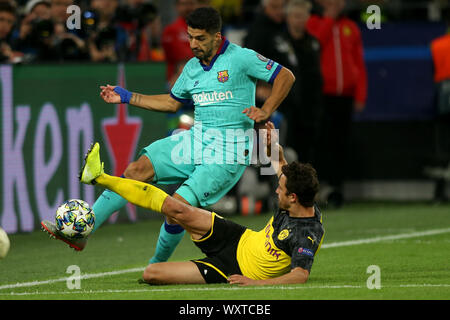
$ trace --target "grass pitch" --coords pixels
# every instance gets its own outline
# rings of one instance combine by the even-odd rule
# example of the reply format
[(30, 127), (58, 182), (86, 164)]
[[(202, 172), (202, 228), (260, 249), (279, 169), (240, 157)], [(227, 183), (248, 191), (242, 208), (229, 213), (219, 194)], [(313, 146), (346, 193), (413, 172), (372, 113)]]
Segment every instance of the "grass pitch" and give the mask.
[[(88, 245), (83, 252), (75, 252), (59, 241), (49, 239), (45, 233), (38, 231), (28, 234), (10, 235), (11, 247), (8, 257), (0, 261), (0, 300), (132, 300), (148, 299), (155, 300), (325, 300), (331, 299), (405, 300), (450, 300), (450, 205), (433, 205), (422, 203), (407, 204), (389, 203), (355, 203), (338, 210), (323, 210), (324, 225), (326, 231), (323, 245), (315, 260), (309, 280), (306, 284), (263, 287), (243, 287), (227, 285), (187, 285), (153, 286), (138, 283), (143, 269), (152, 255), (162, 220), (157, 219), (131, 224), (109, 225), (101, 228), (90, 239)], [(202, 253), (194, 246), (186, 235), (171, 259), (177, 261), (203, 257)], [(235, 216), (230, 219), (257, 230), (263, 228), (272, 214), (268, 213), (260, 216), (245, 217)], [(79, 266), (81, 273), (80, 288), (70, 288), (74, 282), (69, 279), (68, 266)], [(381, 289), (369, 289), (367, 284), (374, 284), (369, 266), (378, 266)]]

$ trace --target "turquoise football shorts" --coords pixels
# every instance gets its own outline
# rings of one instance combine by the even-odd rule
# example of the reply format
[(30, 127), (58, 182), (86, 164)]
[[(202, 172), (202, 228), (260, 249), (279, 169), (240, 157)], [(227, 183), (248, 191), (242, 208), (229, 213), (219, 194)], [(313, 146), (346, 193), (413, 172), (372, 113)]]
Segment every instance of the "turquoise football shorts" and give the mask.
[(152, 182), (156, 184), (182, 184), (175, 192), (182, 197), (193, 206), (198, 207), (206, 207), (219, 201), (222, 197), (226, 195), (238, 181), (246, 168), (246, 164), (208, 164), (204, 163), (196, 164), (194, 162), (193, 152), (180, 152), (182, 138), (192, 139), (190, 130), (188, 130), (177, 134), (177, 140), (170, 136), (156, 141), (141, 150), (139, 156), (144, 155), (149, 158), (154, 168), (155, 174)]

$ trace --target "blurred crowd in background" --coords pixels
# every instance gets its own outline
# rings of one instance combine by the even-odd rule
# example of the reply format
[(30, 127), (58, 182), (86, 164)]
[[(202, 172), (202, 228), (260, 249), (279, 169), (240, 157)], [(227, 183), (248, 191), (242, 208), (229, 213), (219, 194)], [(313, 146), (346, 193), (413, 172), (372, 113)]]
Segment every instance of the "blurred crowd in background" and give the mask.
[[(244, 29), (250, 28), (260, 12), (266, 10), (262, 7), (268, 6), (267, 12), (273, 12), (272, 17), (279, 20), (274, 24), (282, 24), (285, 14), (281, 9), (290, 1), (240, 0), (26, 0), (0, 0), (0, 63), (22, 63), (76, 61), (110, 62), (121, 61), (168, 61), (174, 53), (163, 50), (165, 38), (162, 33), (166, 32), (174, 34), (177, 28), (183, 27), (183, 18), (197, 6), (213, 6), (221, 12), (224, 20), (224, 28), (233, 27)], [(361, 0), (348, 0), (346, 10), (347, 16), (356, 21), (365, 20), (367, 5), (376, 4), (382, 8), (383, 20), (421, 19), (440, 19), (440, 11), (446, 6), (445, 1), (426, 1), (380, 0), (367, 1)], [(82, 10), (79, 29), (69, 30), (65, 23), (72, 12), (67, 13), (67, 8), (72, 5), (76, 5)], [(312, 1), (312, 13), (322, 12), (321, 3), (329, 1)]]

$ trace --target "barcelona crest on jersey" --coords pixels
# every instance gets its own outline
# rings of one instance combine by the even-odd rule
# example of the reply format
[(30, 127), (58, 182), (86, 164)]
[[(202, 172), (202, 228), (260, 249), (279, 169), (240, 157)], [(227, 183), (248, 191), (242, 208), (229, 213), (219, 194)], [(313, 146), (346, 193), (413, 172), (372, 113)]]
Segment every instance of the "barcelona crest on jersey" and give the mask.
[(218, 74), (218, 81), (223, 83), (225, 82), (229, 79), (228, 70), (223, 70), (225, 71), (219, 71)]

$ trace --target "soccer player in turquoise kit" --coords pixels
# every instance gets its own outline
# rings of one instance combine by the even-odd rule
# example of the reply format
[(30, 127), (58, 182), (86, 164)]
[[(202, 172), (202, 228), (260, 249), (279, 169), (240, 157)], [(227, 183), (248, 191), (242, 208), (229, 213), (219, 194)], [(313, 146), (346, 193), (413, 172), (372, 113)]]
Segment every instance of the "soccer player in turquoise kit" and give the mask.
[[(292, 72), (273, 61), (260, 55), (252, 50), (240, 47), (226, 40), (220, 33), (222, 25), (220, 14), (210, 6), (195, 10), (187, 19), (190, 45), (195, 57), (188, 61), (169, 94), (153, 95), (144, 95), (130, 92), (123, 88), (109, 85), (101, 87), (101, 97), (108, 103), (128, 103), (137, 107), (160, 112), (177, 112), (185, 102), (193, 100), (195, 109), (195, 122), (190, 130), (154, 142), (141, 150), (138, 160), (129, 164), (124, 173), (124, 177), (140, 181), (161, 184), (183, 183), (172, 197), (196, 207), (203, 207), (217, 203), (237, 182), (250, 162), (253, 146), (253, 135), (248, 133), (254, 126), (254, 122), (266, 121), (287, 95), (295, 80)], [(150, 263), (167, 261), (184, 234), (184, 229), (168, 218), (162, 225), (154, 256), (150, 259)], [(111, 214), (124, 206), (128, 202), (116, 193), (106, 190), (97, 200), (93, 206), (96, 217), (94, 232)], [(60, 233), (50, 221), (42, 221), (43, 228), (58, 239), (67, 243), (76, 250), (83, 250), (88, 239), (69, 239)], [(255, 107), (255, 90), (258, 79), (273, 84), (272, 92), (261, 108)], [(231, 129), (232, 138), (227, 140)]]

